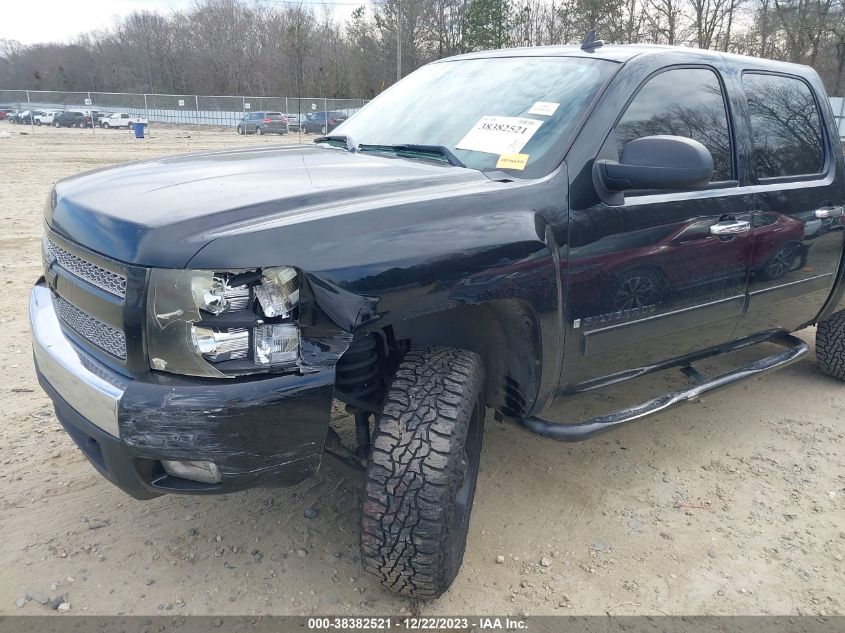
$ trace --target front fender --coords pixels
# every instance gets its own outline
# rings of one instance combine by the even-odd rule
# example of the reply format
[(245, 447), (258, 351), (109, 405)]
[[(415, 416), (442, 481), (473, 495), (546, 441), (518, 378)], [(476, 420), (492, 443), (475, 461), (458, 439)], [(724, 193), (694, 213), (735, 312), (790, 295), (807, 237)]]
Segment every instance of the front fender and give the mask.
[[(348, 212), (322, 211), (292, 220), (283, 219), (218, 236), (193, 257), (190, 268), (244, 267), (290, 265), (302, 271), (315, 306), (314, 315), (324, 315), (322, 335), (358, 334), (391, 327), (403, 329), (414, 343), (414, 324), (423, 319), (444, 331), (459, 326), (437, 315), (456, 315), (462, 308), (492, 306), (485, 314), (508, 314), (507, 305), (519, 305), (518, 316), (504, 316), (504, 329), (536, 332), (535, 360), (540, 367), (524, 395), (532, 402), (553, 390), (558, 380), (562, 310), (559, 244), (565, 243), (567, 224), (566, 170), (564, 166), (542, 181), (491, 182), (454, 184), (352, 203)], [(460, 326), (465, 328), (485, 312), (463, 313)], [(521, 345), (518, 337), (508, 336), (489, 345)], [(509, 348), (499, 350), (501, 356), (526, 359)]]

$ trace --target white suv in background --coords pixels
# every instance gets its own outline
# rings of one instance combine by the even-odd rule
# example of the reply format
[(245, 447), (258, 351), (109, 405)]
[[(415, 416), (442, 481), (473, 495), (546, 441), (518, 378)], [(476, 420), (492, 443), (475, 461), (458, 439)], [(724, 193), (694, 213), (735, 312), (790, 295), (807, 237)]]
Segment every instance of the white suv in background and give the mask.
[(52, 125), (53, 122), (56, 116), (64, 110), (45, 110), (38, 113), (33, 116), (34, 123), (37, 125)]
[(120, 112), (122, 113), (115, 113), (100, 119), (100, 127), (105, 128), (116, 128), (120, 127), (129, 128), (136, 123), (142, 123), (146, 125), (148, 123), (145, 117), (133, 115)]

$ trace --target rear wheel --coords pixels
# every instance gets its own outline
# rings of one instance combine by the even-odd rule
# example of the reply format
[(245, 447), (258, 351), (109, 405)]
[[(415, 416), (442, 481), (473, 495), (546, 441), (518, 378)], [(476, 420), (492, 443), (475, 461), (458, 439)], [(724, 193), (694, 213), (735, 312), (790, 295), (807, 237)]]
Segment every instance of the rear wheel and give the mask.
[(816, 356), (818, 365), (823, 373), (840, 380), (845, 380), (845, 311), (842, 311), (817, 324), (816, 335)]
[(325, 135), (327, 132), (327, 127), (326, 125), (322, 125), (321, 128), (321, 134)]
[(263, 135), (264, 133), (263, 128), (259, 127), (256, 127), (256, 135)]
[(406, 354), (387, 393), (383, 410), (377, 421), (366, 477), (361, 528), (361, 555), (364, 568), (379, 579), (388, 590), (420, 599), (435, 599), (450, 586), (460, 567), (464, 553), (479, 465), (485, 410), (483, 395), (484, 370), (480, 357), (472, 352), (457, 349), (432, 347), (413, 349)]
[(771, 255), (761, 272), (764, 279), (769, 280), (774, 280), (779, 278), (794, 269), (801, 254), (802, 245), (798, 243), (789, 243), (784, 245)]
[(237, 126), (237, 133), (240, 135), (244, 135), (244, 129), (241, 125)]

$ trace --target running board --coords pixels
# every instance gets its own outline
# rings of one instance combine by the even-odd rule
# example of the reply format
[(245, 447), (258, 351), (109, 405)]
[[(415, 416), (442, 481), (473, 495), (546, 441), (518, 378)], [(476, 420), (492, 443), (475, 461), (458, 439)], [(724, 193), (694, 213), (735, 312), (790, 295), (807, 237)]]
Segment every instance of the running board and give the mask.
[(783, 335), (766, 341), (787, 347), (781, 352), (761, 359), (708, 380), (690, 365), (682, 366), (682, 371), (696, 382), (687, 389), (667, 393), (642, 403), (608, 414), (591, 418), (574, 424), (553, 423), (536, 417), (531, 417), (516, 421), (520, 426), (533, 433), (560, 441), (576, 442), (588, 439), (598, 434), (700, 396), (704, 394), (749, 378), (790, 365), (808, 354), (809, 348), (806, 343), (792, 335)]

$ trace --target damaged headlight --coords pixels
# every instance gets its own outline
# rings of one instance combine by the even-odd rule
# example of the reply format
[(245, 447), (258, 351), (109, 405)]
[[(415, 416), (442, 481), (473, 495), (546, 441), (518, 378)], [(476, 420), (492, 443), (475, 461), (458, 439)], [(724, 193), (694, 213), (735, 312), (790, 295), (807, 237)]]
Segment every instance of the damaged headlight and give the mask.
[(159, 269), (151, 270), (147, 307), (147, 345), (151, 368), (179, 374), (220, 377), (243, 375), (265, 371), (285, 371), (297, 368), (300, 357), (300, 337), (298, 321), (300, 283), (297, 270), (285, 266), (243, 271), (227, 271), (223, 272)]

